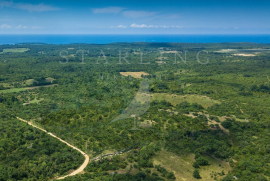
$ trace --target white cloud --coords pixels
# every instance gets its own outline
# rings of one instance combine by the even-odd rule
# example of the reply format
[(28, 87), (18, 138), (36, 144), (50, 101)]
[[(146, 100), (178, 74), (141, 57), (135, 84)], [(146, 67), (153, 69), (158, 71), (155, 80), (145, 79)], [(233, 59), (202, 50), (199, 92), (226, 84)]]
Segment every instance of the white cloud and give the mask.
[(18, 26), (14, 28), (19, 29), (24, 29), (29, 28), (27, 26), (19, 25)]
[(127, 26), (122, 25), (118, 25), (120, 26), (117, 26), (117, 28), (127, 28)]
[(145, 24), (139, 25), (134, 23), (129, 27), (136, 28), (146, 28), (149, 27)]
[(107, 28), (127, 28), (127, 26), (123, 25), (119, 25), (117, 26), (111, 26)]
[(11, 1), (2, 1), (1, 0), (0, 5), (2, 8), (5, 7), (13, 8), (17, 9), (26, 10), (32, 12), (40, 12), (51, 11), (60, 10), (60, 8), (48, 5), (44, 5), (43, 3), (39, 4), (20, 3), (15, 3)]
[(107, 7), (105, 8), (93, 8), (92, 11), (94, 14), (106, 14), (104, 13), (111, 14), (117, 14), (121, 12), (124, 8), (118, 7)]
[(143, 24), (139, 25), (135, 23), (134, 23), (129, 26), (132, 28), (183, 28), (180, 26), (173, 26), (175, 25), (170, 26), (162, 25), (163, 26), (153, 25), (149, 25)]
[(4, 24), (0, 26), (1, 29), (7, 29), (12, 27), (12, 26), (5, 24)]
[(157, 13), (156, 12), (142, 11), (123, 11), (122, 13), (125, 17), (134, 18), (141, 18), (153, 16)]

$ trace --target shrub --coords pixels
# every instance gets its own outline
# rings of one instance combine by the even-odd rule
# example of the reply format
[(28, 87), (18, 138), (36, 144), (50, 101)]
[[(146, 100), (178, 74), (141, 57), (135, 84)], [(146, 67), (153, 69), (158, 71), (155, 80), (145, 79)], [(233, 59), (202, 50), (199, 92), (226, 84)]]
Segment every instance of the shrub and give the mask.
[(201, 179), (201, 177), (199, 172), (200, 171), (196, 169), (195, 171), (194, 169), (193, 176), (193, 177), (197, 179)]

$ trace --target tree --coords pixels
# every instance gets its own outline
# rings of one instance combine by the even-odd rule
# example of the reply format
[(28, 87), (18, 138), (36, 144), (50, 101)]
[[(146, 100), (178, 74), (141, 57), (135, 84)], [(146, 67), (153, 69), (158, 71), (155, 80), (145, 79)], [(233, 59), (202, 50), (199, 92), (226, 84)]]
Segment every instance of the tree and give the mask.
[(200, 171), (196, 169), (195, 171), (194, 169), (193, 176), (193, 177), (197, 179), (201, 179), (201, 177), (199, 172)]
[(224, 128), (229, 129), (232, 125), (231, 121), (227, 120), (225, 120), (225, 121), (220, 124), (224, 127)]
[(198, 165), (205, 166), (209, 164), (208, 162), (209, 161), (204, 158), (200, 156), (197, 158), (196, 159), (196, 163), (197, 161)]
[(194, 162), (192, 166), (195, 168), (200, 168), (198, 163), (196, 162)]

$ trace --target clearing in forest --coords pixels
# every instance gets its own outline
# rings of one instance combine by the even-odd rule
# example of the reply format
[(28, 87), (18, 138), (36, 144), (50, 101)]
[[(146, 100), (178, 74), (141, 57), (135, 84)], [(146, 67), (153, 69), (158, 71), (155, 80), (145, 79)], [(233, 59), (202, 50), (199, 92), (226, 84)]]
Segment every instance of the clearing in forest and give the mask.
[[(176, 179), (176, 181), (194, 181), (198, 180), (193, 177), (193, 172), (195, 169), (192, 165), (195, 160), (195, 156), (194, 154), (190, 154), (186, 156), (185, 155), (181, 156), (175, 154), (171, 152), (169, 152), (165, 150), (160, 150), (162, 151), (157, 152), (155, 156), (154, 157), (154, 165), (158, 165), (159, 164), (168, 170), (174, 172)], [(209, 165), (207, 166), (200, 166), (200, 169), (199, 169), (201, 177), (202, 177), (201, 181), (207, 181), (214, 180), (214, 178), (211, 178), (211, 174), (213, 175), (215, 172), (219, 179), (223, 178), (217, 174), (222, 172), (223, 169), (226, 175), (230, 170), (229, 162), (225, 162), (221, 160), (210, 157), (204, 157), (208, 159)]]
[(0, 90), (0, 93), (10, 93), (23, 91), (27, 90), (24, 88), (12, 88), (14, 89), (10, 89)]
[(120, 72), (121, 75), (134, 77), (135, 78), (142, 78), (141, 75), (150, 75), (148, 73), (142, 72)]
[(28, 90), (37, 89), (41, 87), (53, 87), (59, 84), (50, 84), (52, 85), (48, 85), (38, 86), (32, 87), (18, 88), (14, 88), (10, 89), (0, 90), (0, 93), (8, 93), (17, 92), (24, 91)]
[(31, 49), (25, 48), (15, 48), (13, 49), (3, 49), (3, 53), (22, 53), (27, 51)]
[(152, 95), (152, 100), (157, 100), (162, 101), (160, 100), (165, 100), (169, 102), (174, 106), (180, 103), (185, 101), (191, 103), (197, 103), (201, 105), (205, 108), (211, 107), (212, 105), (216, 104), (220, 104), (220, 101), (212, 99), (210, 97), (199, 95), (193, 94), (183, 95), (179, 95), (163, 93), (155, 93), (153, 94)]
[(244, 57), (253, 56), (257, 56), (253, 54), (249, 54), (239, 53), (237, 54), (233, 54), (231, 55), (238, 56), (246, 56)]

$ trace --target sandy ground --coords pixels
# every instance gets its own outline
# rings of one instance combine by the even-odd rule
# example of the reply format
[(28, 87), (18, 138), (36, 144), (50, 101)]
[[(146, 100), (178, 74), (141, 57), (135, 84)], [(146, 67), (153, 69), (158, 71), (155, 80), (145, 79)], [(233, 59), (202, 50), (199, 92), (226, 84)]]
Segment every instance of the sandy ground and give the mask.
[(135, 78), (141, 78), (141, 75), (150, 75), (148, 73), (142, 72), (120, 72), (120, 74), (125, 76), (129, 76), (129, 75)]
[(78, 169), (67, 175), (62, 177), (57, 178), (58, 180), (63, 179), (67, 177), (76, 175), (82, 172), (89, 162), (89, 156), (85, 153), (76, 147), (68, 143), (60, 138), (49, 132), (48, 132), (45, 130), (25, 120), (21, 118), (18, 117), (16, 118), (24, 122), (25, 122), (34, 127), (41, 130), (41, 131), (45, 132), (51, 136), (55, 138), (64, 143), (70, 147), (80, 152), (85, 157), (85, 161), (84, 162)]
[(245, 56), (246, 57), (255, 56), (257, 55), (251, 54), (237, 53), (239, 54), (233, 54), (231, 55), (238, 56)]

